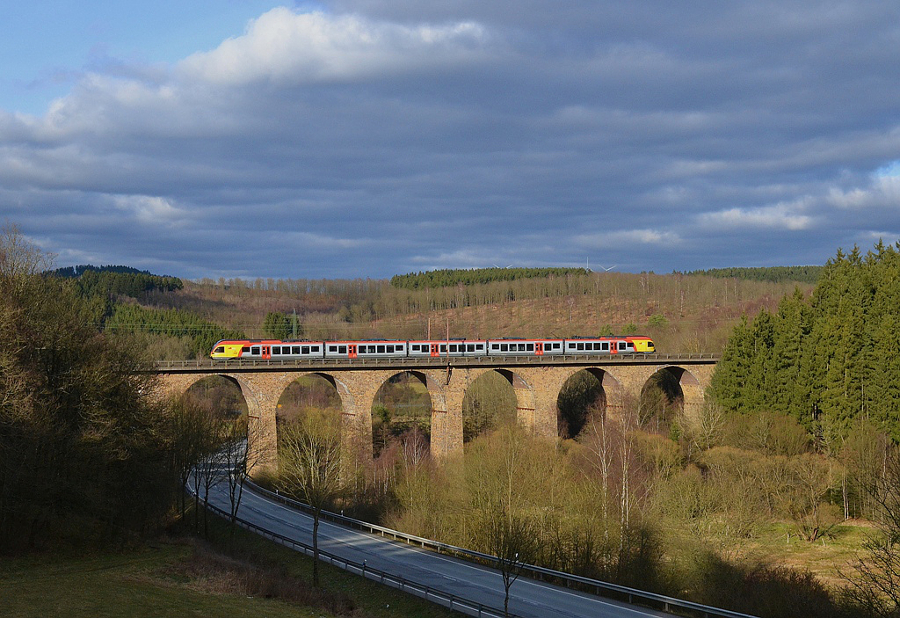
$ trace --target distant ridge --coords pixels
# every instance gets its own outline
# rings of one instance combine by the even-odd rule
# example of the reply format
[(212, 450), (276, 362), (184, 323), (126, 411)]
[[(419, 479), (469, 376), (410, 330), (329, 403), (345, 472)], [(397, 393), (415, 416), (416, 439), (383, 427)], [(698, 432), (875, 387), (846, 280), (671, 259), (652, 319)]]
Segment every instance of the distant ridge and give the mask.
[(81, 276), (85, 272), (108, 272), (120, 274), (137, 274), (155, 276), (159, 276), (145, 270), (140, 270), (132, 267), (121, 265), (106, 265), (102, 266), (84, 265), (78, 265), (74, 266), (64, 267), (49, 271), (50, 274), (65, 278), (73, 278)]
[(552, 276), (564, 276), (572, 274), (583, 275), (590, 271), (580, 267), (573, 268), (567, 267), (523, 268), (518, 267), (494, 268), (456, 269), (445, 269), (398, 275), (393, 276), (390, 280), (391, 287), (410, 290), (447, 287), (459, 285), (472, 285), (489, 283), (499, 281), (511, 281), (528, 278), (540, 278)]
[(780, 267), (734, 267), (691, 271), (681, 274), (708, 276), (722, 278), (734, 278), (755, 281), (767, 281), (777, 283), (781, 283), (794, 281), (813, 284), (817, 283), (824, 269), (824, 266), (792, 266)]

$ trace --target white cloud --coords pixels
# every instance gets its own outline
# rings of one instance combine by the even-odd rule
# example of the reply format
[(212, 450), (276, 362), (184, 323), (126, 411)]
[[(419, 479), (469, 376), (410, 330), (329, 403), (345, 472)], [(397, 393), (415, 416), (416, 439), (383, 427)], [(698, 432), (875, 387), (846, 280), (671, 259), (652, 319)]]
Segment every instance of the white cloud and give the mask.
[(749, 228), (758, 229), (775, 229), (797, 231), (809, 229), (813, 222), (813, 218), (802, 213), (812, 202), (811, 198), (806, 197), (792, 202), (780, 203), (772, 206), (757, 208), (734, 208), (700, 215), (699, 220), (704, 227), (719, 229)]
[(113, 202), (116, 208), (129, 214), (140, 223), (157, 225), (159, 224), (178, 225), (186, 223), (185, 219), (189, 216), (187, 212), (176, 207), (167, 199), (160, 197), (139, 195), (113, 196)]
[(185, 76), (219, 84), (236, 85), (265, 81), (296, 83), (351, 80), (415, 70), (419, 68), (468, 63), (479, 56), (481, 47), (487, 40), (486, 30), (475, 22), (459, 22), (440, 26), (426, 25), (410, 26), (369, 20), (357, 15), (331, 15), (320, 12), (298, 14), (284, 7), (279, 7), (264, 14), (250, 23), (244, 35), (226, 40), (216, 50), (194, 54), (180, 63), (178, 70)]
[(680, 244), (682, 240), (677, 233), (670, 231), (663, 231), (646, 228), (642, 229), (626, 230), (597, 234), (581, 235), (574, 237), (574, 241), (581, 246), (592, 248), (620, 248), (635, 244), (651, 246), (672, 246)]
[(833, 188), (829, 191), (828, 202), (840, 209), (855, 210), (887, 208), (900, 209), (900, 167), (895, 162), (893, 165), (879, 170), (872, 178), (869, 186), (855, 188), (848, 190)]

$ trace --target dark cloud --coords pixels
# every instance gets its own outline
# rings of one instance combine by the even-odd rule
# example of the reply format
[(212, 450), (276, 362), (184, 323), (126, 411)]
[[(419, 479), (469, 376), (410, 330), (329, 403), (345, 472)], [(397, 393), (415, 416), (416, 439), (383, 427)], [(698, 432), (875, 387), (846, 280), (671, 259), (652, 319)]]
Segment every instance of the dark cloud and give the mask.
[(823, 263), (838, 248), (900, 237), (900, 175), (892, 163), (900, 158), (900, 120), (894, 52), (900, 42), (900, 8), (886, 3), (670, 3), (424, 2), (339, 0), (320, 14), (274, 9), (219, 46), (169, 66), (144, 66), (110, 59), (87, 69), (74, 88), (39, 118), (0, 110), (0, 202), (6, 215), (63, 262), (124, 263), (186, 277), (381, 277), (424, 268), (523, 265), (617, 264), (619, 269), (665, 272), (718, 266)]

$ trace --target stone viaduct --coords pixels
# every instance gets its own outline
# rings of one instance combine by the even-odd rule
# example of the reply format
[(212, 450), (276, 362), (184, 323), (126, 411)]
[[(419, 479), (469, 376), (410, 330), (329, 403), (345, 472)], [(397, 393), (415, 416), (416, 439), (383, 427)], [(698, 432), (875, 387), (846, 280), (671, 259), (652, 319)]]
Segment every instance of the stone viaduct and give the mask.
[[(425, 385), (432, 401), (431, 454), (440, 459), (463, 449), (463, 400), (470, 385), (486, 372), (496, 371), (511, 384), (517, 399), (518, 423), (538, 436), (557, 437), (557, 399), (566, 381), (581, 370), (589, 371), (601, 381), (606, 398), (608, 415), (618, 416), (629, 397), (639, 398), (642, 390), (655, 373), (666, 370), (677, 380), (683, 395), (684, 413), (689, 423), (698, 418), (716, 361), (711, 354), (676, 355), (621, 355), (613, 357), (511, 357), (447, 358), (290, 361), (250, 361), (161, 363), (157, 365), (160, 395), (169, 396), (183, 394), (196, 382), (210, 375), (223, 376), (237, 383), (248, 406), (250, 454), (257, 463), (254, 472), (275, 469), (277, 452), (276, 410), (281, 395), (290, 384), (304, 374), (315, 374), (323, 377), (335, 387), (342, 403), (341, 432), (345, 450), (372, 443), (372, 407), (379, 389), (392, 377), (404, 372), (410, 373)], [(361, 455), (371, 458), (371, 450)]]

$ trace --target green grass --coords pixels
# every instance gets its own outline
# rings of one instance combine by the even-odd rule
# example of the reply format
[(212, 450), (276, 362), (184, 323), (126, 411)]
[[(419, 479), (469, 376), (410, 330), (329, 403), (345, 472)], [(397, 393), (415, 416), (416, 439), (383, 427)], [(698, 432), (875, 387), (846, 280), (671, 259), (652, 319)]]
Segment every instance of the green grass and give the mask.
[[(229, 567), (235, 565), (249, 565), (282, 587), (275, 594), (284, 598), (283, 590), (294, 588), (311, 588), (312, 559), (237, 529), (232, 540), (225, 523), (211, 521), (211, 542), (201, 543), (186, 539), (161, 541), (126, 551), (98, 551), (89, 555), (44, 555), (0, 559), (0, 614), (6, 618), (60, 616), (73, 617), (134, 617), (141, 618), (226, 616), (230, 618), (331, 617), (336, 615), (325, 609), (279, 598), (261, 598), (235, 589), (234, 580), (239, 578)], [(324, 590), (342, 598), (347, 597), (356, 609), (342, 614), (357, 618), (391, 616), (440, 617), (452, 615), (448, 610), (323, 564), (320, 571)]]
[(846, 522), (833, 527), (821, 538), (814, 542), (806, 541), (797, 534), (794, 525), (786, 523), (774, 523), (762, 527), (758, 535), (752, 542), (747, 542), (745, 550), (747, 555), (759, 558), (769, 563), (810, 570), (823, 582), (832, 587), (841, 587), (847, 584), (839, 572), (850, 573), (849, 564), (864, 552), (863, 544), (875, 530), (864, 522)]
[(0, 574), (0, 594), (3, 615), (9, 618), (51, 616), (86, 617), (146, 617), (207, 616), (260, 617), (315, 616), (323, 614), (310, 610), (299, 612), (297, 607), (276, 600), (247, 598), (242, 596), (205, 593), (191, 588), (188, 581), (179, 582), (165, 576), (165, 572), (186, 558), (192, 549), (188, 546), (165, 545), (155, 549), (143, 549), (122, 553), (78, 557), (30, 558), (4, 561)]

